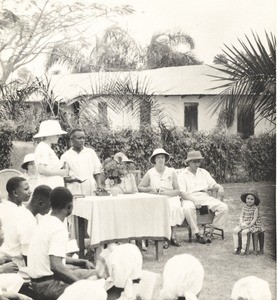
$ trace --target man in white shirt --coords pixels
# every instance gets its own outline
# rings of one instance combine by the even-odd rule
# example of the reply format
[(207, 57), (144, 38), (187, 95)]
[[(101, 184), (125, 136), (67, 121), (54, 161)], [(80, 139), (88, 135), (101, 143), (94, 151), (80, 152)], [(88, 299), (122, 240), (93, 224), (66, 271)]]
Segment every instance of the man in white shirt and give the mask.
[[(50, 186), (41, 185), (35, 188), (30, 201), (26, 206), (19, 206), (13, 207), (14, 203), (13, 200), (14, 196), (9, 187), (11, 183), (19, 180), (11, 178), (7, 184), (7, 189), (9, 194), (8, 199), (10, 200), (0, 204), (0, 215), (3, 220), (3, 227), (5, 235), (5, 239), (1, 249), (4, 254), (9, 255), (16, 264), (20, 267), (25, 267), (26, 263), (27, 253), (30, 241), (30, 240), (37, 225), (37, 221), (36, 217), (38, 214), (43, 215), (49, 212), (50, 208), (50, 202), (49, 197), (51, 190)], [(21, 182), (24, 186), (26, 182), (22, 181)], [(21, 199), (20, 195), (17, 199)]]
[(20, 230), (22, 226), (18, 226), (20, 222), (21, 218), (22, 207), (21, 206), (23, 202), (27, 202), (29, 200), (31, 193), (28, 183), (25, 178), (19, 177), (13, 177), (8, 180), (6, 185), (6, 189), (8, 193), (8, 200), (3, 200), (0, 206), (0, 218), (2, 221), (5, 238), (4, 242), (1, 248), (1, 252), (8, 255), (12, 257), (13, 261), (20, 267), (26, 266), (21, 253), (21, 249), (19, 241), (19, 234), (18, 230)]
[(61, 187), (55, 187), (50, 194), (50, 200), (52, 209), (51, 214), (44, 217), (39, 224), (29, 246), (28, 255), (28, 271), (31, 278), (32, 286), (35, 293), (40, 297), (46, 297), (50, 299), (57, 299), (64, 291), (67, 286), (79, 280), (75, 275), (73, 271), (66, 267), (65, 263), (70, 264), (88, 269), (87, 277), (95, 274), (95, 270), (89, 270), (93, 268), (93, 264), (86, 260), (66, 257), (68, 233), (63, 223), (64, 219), (71, 214), (73, 207), (73, 195), (67, 188)]
[(212, 224), (210, 233), (212, 235), (214, 228), (224, 229), (227, 220), (228, 206), (220, 200), (208, 195), (207, 191), (211, 189), (217, 191), (219, 198), (223, 200), (224, 194), (224, 190), (222, 186), (217, 183), (212, 177), (209, 172), (204, 169), (199, 167), (200, 163), (204, 159), (199, 151), (192, 150), (188, 152), (186, 162), (189, 166), (179, 172), (178, 176), (178, 180), (181, 193), (183, 200), (182, 205), (184, 209), (186, 219), (192, 231), (196, 236), (198, 242), (205, 243), (199, 233), (197, 224), (196, 209), (206, 204), (211, 211), (215, 212), (215, 216)]
[(79, 129), (75, 129), (70, 133), (70, 138), (72, 143), (72, 147), (64, 153), (61, 157), (61, 162), (66, 162), (69, 169), (69, 177), (65, 177), (66, 187), (74, 194), (84, 194), (85, 196), (89, 196), (94, 195), (94, 193), (97, 189), (101, 188), (101, 179), (100, 175), (101, 169), (101, 163), (95, 151), (92, 149), (84, 146), (85, 142), (85, 134), (83, 130)]

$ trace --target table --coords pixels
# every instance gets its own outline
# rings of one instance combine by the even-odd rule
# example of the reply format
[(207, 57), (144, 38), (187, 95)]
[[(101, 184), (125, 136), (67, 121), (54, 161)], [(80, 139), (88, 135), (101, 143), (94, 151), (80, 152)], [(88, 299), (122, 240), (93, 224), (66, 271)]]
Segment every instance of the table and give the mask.
[(118, 241), (136, 239), (134, 240), (149, 239), (154, 240), (156, 245), (156, 260), (162, 255), (164, 238), (170, 239), (171, 231), (169, 220), (168, 196), (144, 193), (137, 193), (135, 194), (121, 194), (117, 196), (90, 196), (82, 198), (75, 198), (73, 201), (73, 215), (78, 216), (78, 222), (79, 232), (78, 239), (80, 251), (80, 257), (83, 257), (84, 245), (84, 219), (88, 220), (88, 224), (87, 231), (90, 237), (91, 245), (96, 248), (106, 243)]

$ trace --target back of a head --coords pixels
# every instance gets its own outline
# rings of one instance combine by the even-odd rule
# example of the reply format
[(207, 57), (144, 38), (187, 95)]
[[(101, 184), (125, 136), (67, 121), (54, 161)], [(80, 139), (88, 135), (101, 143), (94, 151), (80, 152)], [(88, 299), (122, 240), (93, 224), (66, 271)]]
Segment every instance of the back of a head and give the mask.
[(272, 298), (271, 293), (268, 282), (255, 276), (248, 276), (238, 280), (234, 285), (232, 290), (231, 297), (232, 300), (242, 300), (240, 299), (247, 300), (271, 300)]
[(50, 196), (51, 191), (52, 191), (51, 187), (50, 187), (46, 185), (41, 185), (37, 186), (33, 192), (31, 201), (32, 201), (43, 198), (44, 199), (48, 199)]
[(163, 280), (162, 299), (176, 299), (179, 297), (184, 297), (188, 300), (197, 299), (197, 295), (198, 295), (202, 288), (204, 276), (204, 269), (202, 265), (198, 259), (191, 255), (187, 254), (182, 254), (180, 255), (176, 255), (168, 260), (164, 268), (163, 275)]
[(130, 244), (122, 244), (115, 248), (109, 256), (107, 260), (107, 265), (109, 272), (110, 276), (112, 279), (115, 286), (119, 288), (124, 288), (126, 283), (128, 279), (134, 280), (140, 278), (141, 278), (142, 264), (142, 256), (140, 251), (136, 245)]
[(26, 181), (26, 179), (22, 177), (16, 176), (11, 178), (7, 181), (6, 186), (6, 190), (10, 196), (19, 186), (20, 186), (21, 182)]
[(100, 280), (93, 281), (89, 280), (80, 280), (67, 287), (64, 292), (58, 299), (59, 300), (74, 300), (78, 299), (83, 300), (83, 299), (90, 300), (106, 300), (107, 298), (107, 294), (104, 288), (104, 279), (100, 279)]
[(73, 196), (69, 189), (68, 189), (64, 187), (57, 187), (53, 189), (50, 194), (50, 200), (51, 208), (54, 210), (61, 210), (67, 207), (67, 205), (71, 203), (73, 199)]

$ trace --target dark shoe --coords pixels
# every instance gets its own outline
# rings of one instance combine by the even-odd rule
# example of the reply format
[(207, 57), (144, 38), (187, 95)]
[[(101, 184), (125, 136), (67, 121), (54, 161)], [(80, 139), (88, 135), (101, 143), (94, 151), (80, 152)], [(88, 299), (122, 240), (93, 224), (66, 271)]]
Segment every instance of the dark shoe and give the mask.
[(179, 241), (175, 238), (171, 238), (171, 245), (178, 247), (182, 246), (181, 245)]
[(198, 234), (196, 234), (196, 238), (198, 243), (202, 244), (206, 244), (207, 241), (206, 240), (204, 237)]
[(169, 242), (168, 241), (164, 241), (163, 249), (164, 247), (164, 249), (168, 249), (169, 247)]

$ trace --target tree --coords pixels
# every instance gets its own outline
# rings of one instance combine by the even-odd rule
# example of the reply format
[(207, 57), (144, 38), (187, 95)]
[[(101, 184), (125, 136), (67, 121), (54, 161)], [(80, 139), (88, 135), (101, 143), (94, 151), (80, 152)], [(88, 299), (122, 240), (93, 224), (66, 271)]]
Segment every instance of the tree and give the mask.
[(130, 36), (128, 32), (117, 26), (111, 26), (105, 30), (101, 38), (97, 38), (95, 46), (91, 53), (92, 63), (97, 70), (114, 71), (135, 70), (140, 60), (141, 50), (134, 39)]
[(253, 42), (246, 35), (247, 44), (239, 39), (239, 43), (242, 47), (242, 50), (234, 46), (229, 47), (225, 45), (226, 49), (223, 51), (227, 58), (227, 62), (223, 62), (221, 67), (212, 67), (226, 74), (222, 76), (213, 76), (217, 80), (225, 82), (213, 89), (221, 88), (225, 88), (218, 99), (213, 103), (215, 112), (221, 109), (224, 113), (229, 125), (232, 125), (235, 109), (239, 108), (241, 113), (242, 117), (246, 118), (251, 111), (256, 111), (256, 119), (262, 117), (267, 119), (274, 124), (276, 123), (276, 39), (274, 35), (265, 32), (267, 46), (264, 46), (258, 35), (253, 33)]
[[(87, 38), (84, 33), (90, 29), (93, 21), (99, 22), (100, 18), (112, 17), (116, 15), (130, 14), (134, 11), (130, 6), (126, 5), (109, 6), (88, 1), (84, 1), (80, 2), (73, 0), (68, 4), (59, 0), (14, 1), (2, 0), (2, 11), (0, 15), (0, 48), (2, 76), (1, 75), (0, 84), (5, 83), (12, 72), (35, 59), (38, 56), (44, 53), (49, 53), (54, 44), (66, 44), (78, 40)], [(11, 4), (16, 4), (16, 8), (9, 8)]]
[[(174, 66), (195, 65), (201, 63), (194, 55), (191, 51), (195, 47), (193, 39), (188, 35), (181, 31), (177, 31), (172, 33), (169, 32), (157, 33), (152, 36), (151, 40), (146, 52), (146, 67), (151, 69), (158, 68)], [(188, 47), (188, 50), (184, 52), (179, 50), (179, 48), (184, 46)]]

